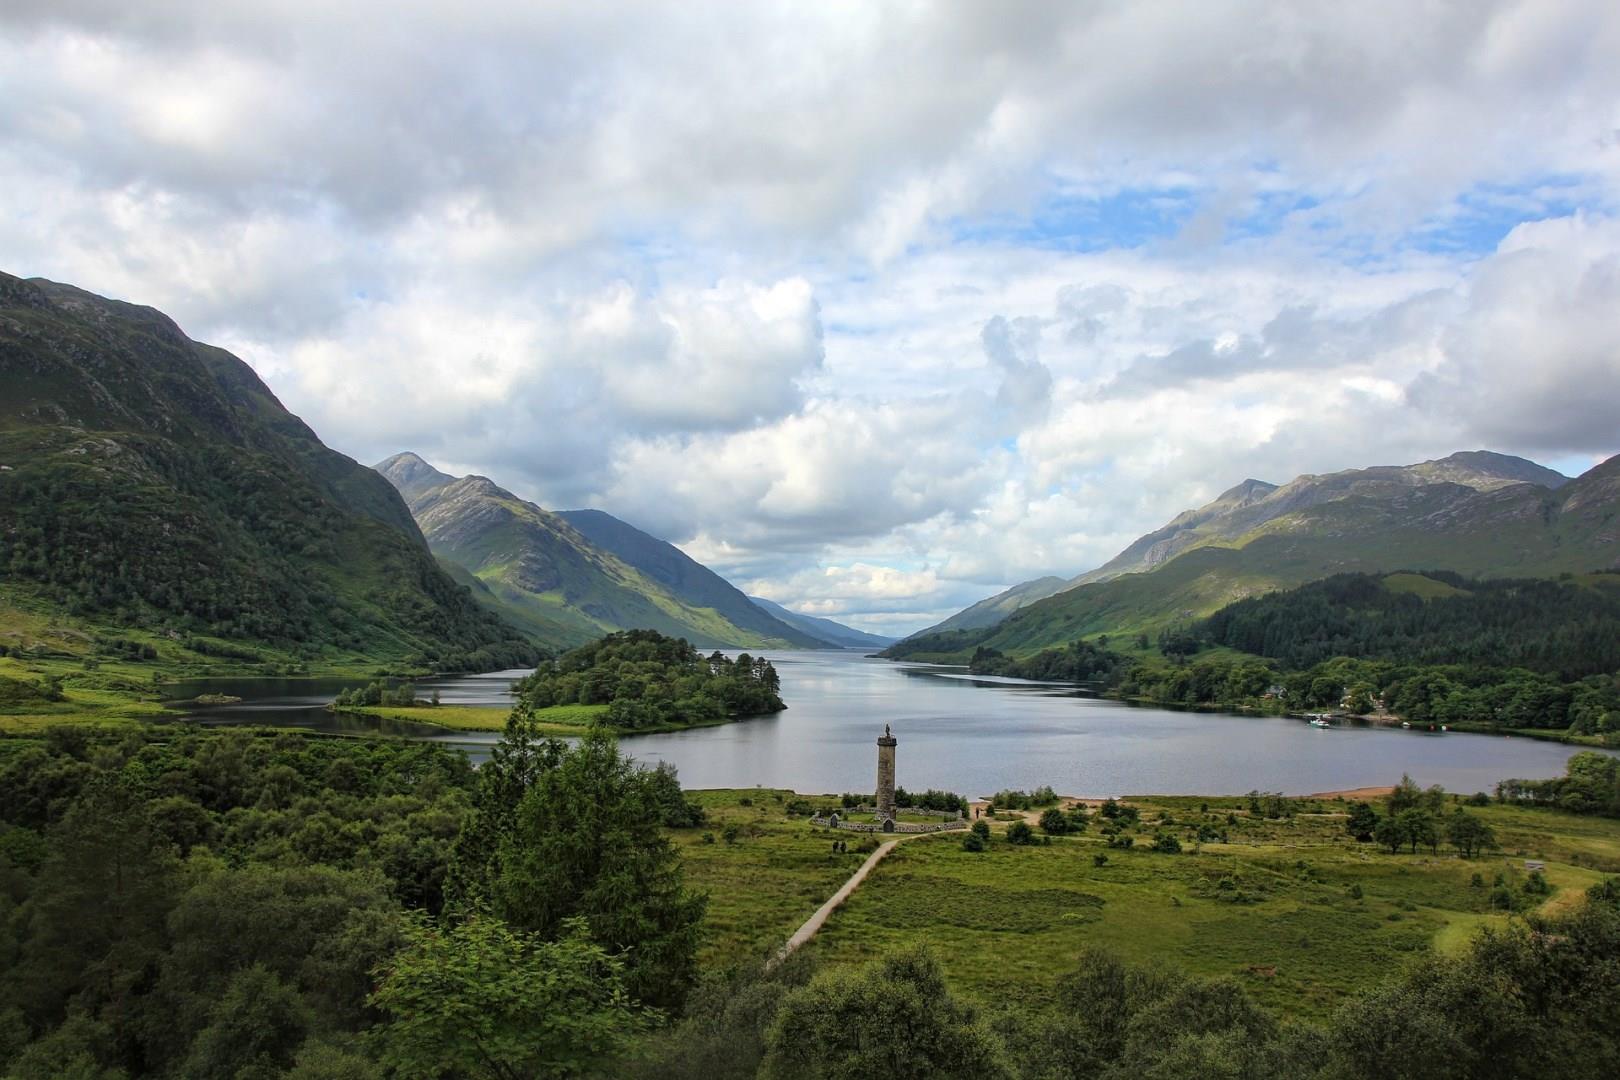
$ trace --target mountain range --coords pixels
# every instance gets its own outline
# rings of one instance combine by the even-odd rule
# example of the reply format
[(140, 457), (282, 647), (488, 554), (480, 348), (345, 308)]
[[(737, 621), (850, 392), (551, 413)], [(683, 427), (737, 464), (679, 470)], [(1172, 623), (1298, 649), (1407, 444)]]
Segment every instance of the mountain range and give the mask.
[(872, 634), (849, 627), (829, 619), (796, 613), (778, 603), (764, 598), (750, 596), (750, 601), (778, 619), (834, 646), (845, 648), (882, 648), (894, 643), (894, 638)]
[[(413, 453), (394, 455), (373, 471), (326, 447), (236, 356), (190, 339), (163, 313), (53, 282), (0, 277), (0, 615), (34, 612), (84, 640), (122, 648), (120, 633), (175, 661), (228, 659), (336, 666), (381, 663), (446, 670), (516, 665), (621, 628), (652, 628), (709, 648), (880, 648), (887, 640), (751, 598), (667, 542), (599, 510), (548, 511), (479, 476), (450, 477)], [(1252, 478), (1136, 540), (1107, 563), (1074, 578), (1047, 576), (1014, 587), (888, 649), (887, 655), (957, 659), (983, 644), (1012, 656), (1091, 635), (1161, 632), (1249, 596), (1353, 571), (1444, 570), (1485, 577), (1544, 577), (1620, 568), (1620, 457), (1572, 479), (1521, 458), (1473, 450), (1422, 463), (1301, 476), (1281, 486)], [(15, 647), (15, 632), (0, 624), (0, 646)]]
[(1010, 653), (1027, 652), (1090, 635), (1151, 632), (1209, 613), (1235, 600), (1349, 571), (1371, 572), (1418, 568), (1443, 569), (1484, 576), (1543, 576), (1620, 567), (1620, 458), (1612, 458), (1574, 480), (1522, 458), (1474, 450), (1423, 463), (1301, 476), (1281, 486), (1250, 479), (1137, 540), (1103, 566), (1054, 586), (1050, 576), (1009, 589), (893, 647), (888, 655), (954, 657), (983, 645)]
[(550, 513), (480, 477), (448, 477), (414, 454), (397, 455), (372, 470), (329, 448), (275, 397), (247, 364), (224, 350), (194, 341), (157, 310), (104, 298), (66, 284), (0, 274), (0, 590), (0, 649), (54, 647), (24, 626), (50, 625), (90, 649), (133, 648), (178, 663), (271, 663), (287, 669), (373, 665), (454, 670), (518, 666), (617, 629), (647, 628), (681, 636), (702, 647), (820, 648), (887, 644), (885, 640), (757, 603), (676, 548), (597, 510)]
[(401, 492), (433, 551), (456, 572), (468, 574), (484, 587), (487, 604), (545, 640), (571, 646), (618, 629), (643, 628), (685, 638), (701, 648), (829, 648), (854, 643), (872, 647), (890, 643), (826, 620), (812, 620), (750, 599), (734, 586), (675, 547), (597, 509), (550, 511), (524, 500), (482, 476), (453, 477), (436, 469), (417, 454), (404, 452), (380, 462), (375, 469)]

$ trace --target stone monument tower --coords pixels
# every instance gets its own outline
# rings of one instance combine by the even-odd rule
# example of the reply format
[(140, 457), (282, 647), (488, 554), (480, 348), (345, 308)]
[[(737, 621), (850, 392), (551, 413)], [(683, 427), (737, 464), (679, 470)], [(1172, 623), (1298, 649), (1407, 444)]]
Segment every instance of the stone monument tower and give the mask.
[(884, 735), (877, 739), (878, 753), (877, 785), (876, 790), (876, 808), (879, 818), (886, 820), (893, 820), (895, 812), (895, 750), (897, 742), (886, 723)]

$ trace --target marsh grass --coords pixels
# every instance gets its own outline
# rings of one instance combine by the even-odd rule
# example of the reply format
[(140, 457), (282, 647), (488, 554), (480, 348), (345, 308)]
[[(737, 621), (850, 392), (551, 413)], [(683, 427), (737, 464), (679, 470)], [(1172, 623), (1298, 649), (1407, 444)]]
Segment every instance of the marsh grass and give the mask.
[[(1620, 849), (1620, 822), (1497, 805), (1476, 810), (1496, 829), (1504, 851), (1466, 861), (1449, 852), (1392, 855), (1344, 835), (1342, 800), (1288, 800), (1296, 813), (1272, 820), (1247, 814), (1248, 798), (1129, 799), (1143, 817), (1134, 850), (1106, 849), (1095, 819), (1089, 834), (1032, 846), (1009, 845), (997, 823), (987, 852), (964, 851), (956, 834), (918, 837), (898, 846), (807, 947), (825, 964), (859, 963), (915, 942), (933, 946), (954, 988), (985, 1003), (1022, 996), (1066, 968), (1082, 944), (1103, 944), (1134, 960), (1167, 962), (1197, 975), (1237, 977), (1264, 1003), (1286, 1014), (1320, 1018), (1350, 996), (1380, 982), (1426, 949), (1457, 949), (1482, 927), (1505, 925), (1513, 916), (1493, 910), (1489, 896), (1497, 874), (1517, 894), (1523, 891), (1523, 858), (1544, 858), (1553, 892), (1542, 905), (1550, 911), (1580, 903), (1585, 887), (1603, 877), (1599, 863)], [(697, 836), (677, 835), (693, 883), (711, 892), (707, 958), (734, 961), (768, 954), (856, 868), (864, 855), (829, 856), (829, 835), (786, 818), (778, 798), (797, 798), (786, 792), (701, 792), (713, 820), (743, 827), (740, 843), (703, 845)], [(1166, 856), (1145, 847), (1158, 830), (1178, 835), (1185, 852)], [(1230, 842), (1197, 844), (1192, 838), (1200, 823), (1225, 832)], [(1104, 850), (1110, 858), (1099, 868), (1091, 856)]]

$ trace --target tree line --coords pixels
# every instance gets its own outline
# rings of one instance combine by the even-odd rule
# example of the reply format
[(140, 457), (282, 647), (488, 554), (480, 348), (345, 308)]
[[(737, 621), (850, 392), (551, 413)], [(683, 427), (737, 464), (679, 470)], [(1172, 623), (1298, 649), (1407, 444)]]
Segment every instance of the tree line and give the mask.
[(515, 686), (518, 694), (534, 710), (562, 704), (607, 705), (606, 725), (627, 731), (665, 725), (692, 725), (779, 711), (786, 707), (780, 696), (780, 678), (768, 659), (740, 653), (733, 661), (717, 650), (705, 657), (684, 639), (669, 637), (649, 629), (615, 632), (545, 663)]
[(1117, 680), (1131, 664), (1122, 654), (1108, 650), (1108, 637), (1104, 635), (1094, 642), (1079, 639), (1066, 646), (1046, 649), (1025, 658), (1009, 657), (990, 647), (980, 645), (972, 655), (969, 666), (970, 673), (1012, 677), (1043, 681), (1100, 682), (1111, 683)]
[(122, 736), (56, 728), (44, 740), (0, 742), (0, 1009), (0, 1075), (11, 1077), (271, 1077), (564, 1076), (611, 1056), (680, 1005), (696, 978), (696, 943), (705, 900), (685, 887), (679, 860), (662, 830), (701, 823), (702, 810), (684, 800), (673, 769), (640, 770), (619, 754), (610, 733), (595, 732), (573, 747), (537, 736), (531, 711), (519, 706), (489, 764), (474, 773), (463, 753), (424, 743), (152, 728)]
[(1470, 579), (1447, 571), (1425, 571), (1415, 588), (1432, 588), (1438, 596), (1389, 587), (1386, 577), (1358, 573), (1337, 575), (1291, 589), (1236, 601), (1191, 627), (1192, 638), (1275, 660), (1288, 669), (1307, 669), (1339, 655), (1417, 665), (1528, 670), (1564, 682), (1620, 671), (1620, 574), (1593, 576), (1591, 584), (1541, 579)]

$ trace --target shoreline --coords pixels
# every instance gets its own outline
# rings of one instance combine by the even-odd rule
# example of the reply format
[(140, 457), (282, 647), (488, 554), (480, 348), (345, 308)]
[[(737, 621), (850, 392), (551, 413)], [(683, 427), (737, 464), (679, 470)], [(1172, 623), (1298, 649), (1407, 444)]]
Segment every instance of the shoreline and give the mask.
[[(404, 706), (326, 706), (331, 713), (363, 716), (379, 719), (420, 723), (453, 731), (500, 734), (512, 709), (506, 706), (450, 705)], [(682, 724), (662, 724), (633, 729), (621, 729), (593, 722), (593, 717), (605, 715), (608, 706), (562, 705), (534, 712), (537, 727), (542, 734), (563, 737), (579, 737), (594, 729), (604, 728), (622, 739), (645, 735), (668, 734), (745, 722), (755, 716), (733, 717)], [(559, 719), (547, 720), (547, 713), (557, 715)]]

